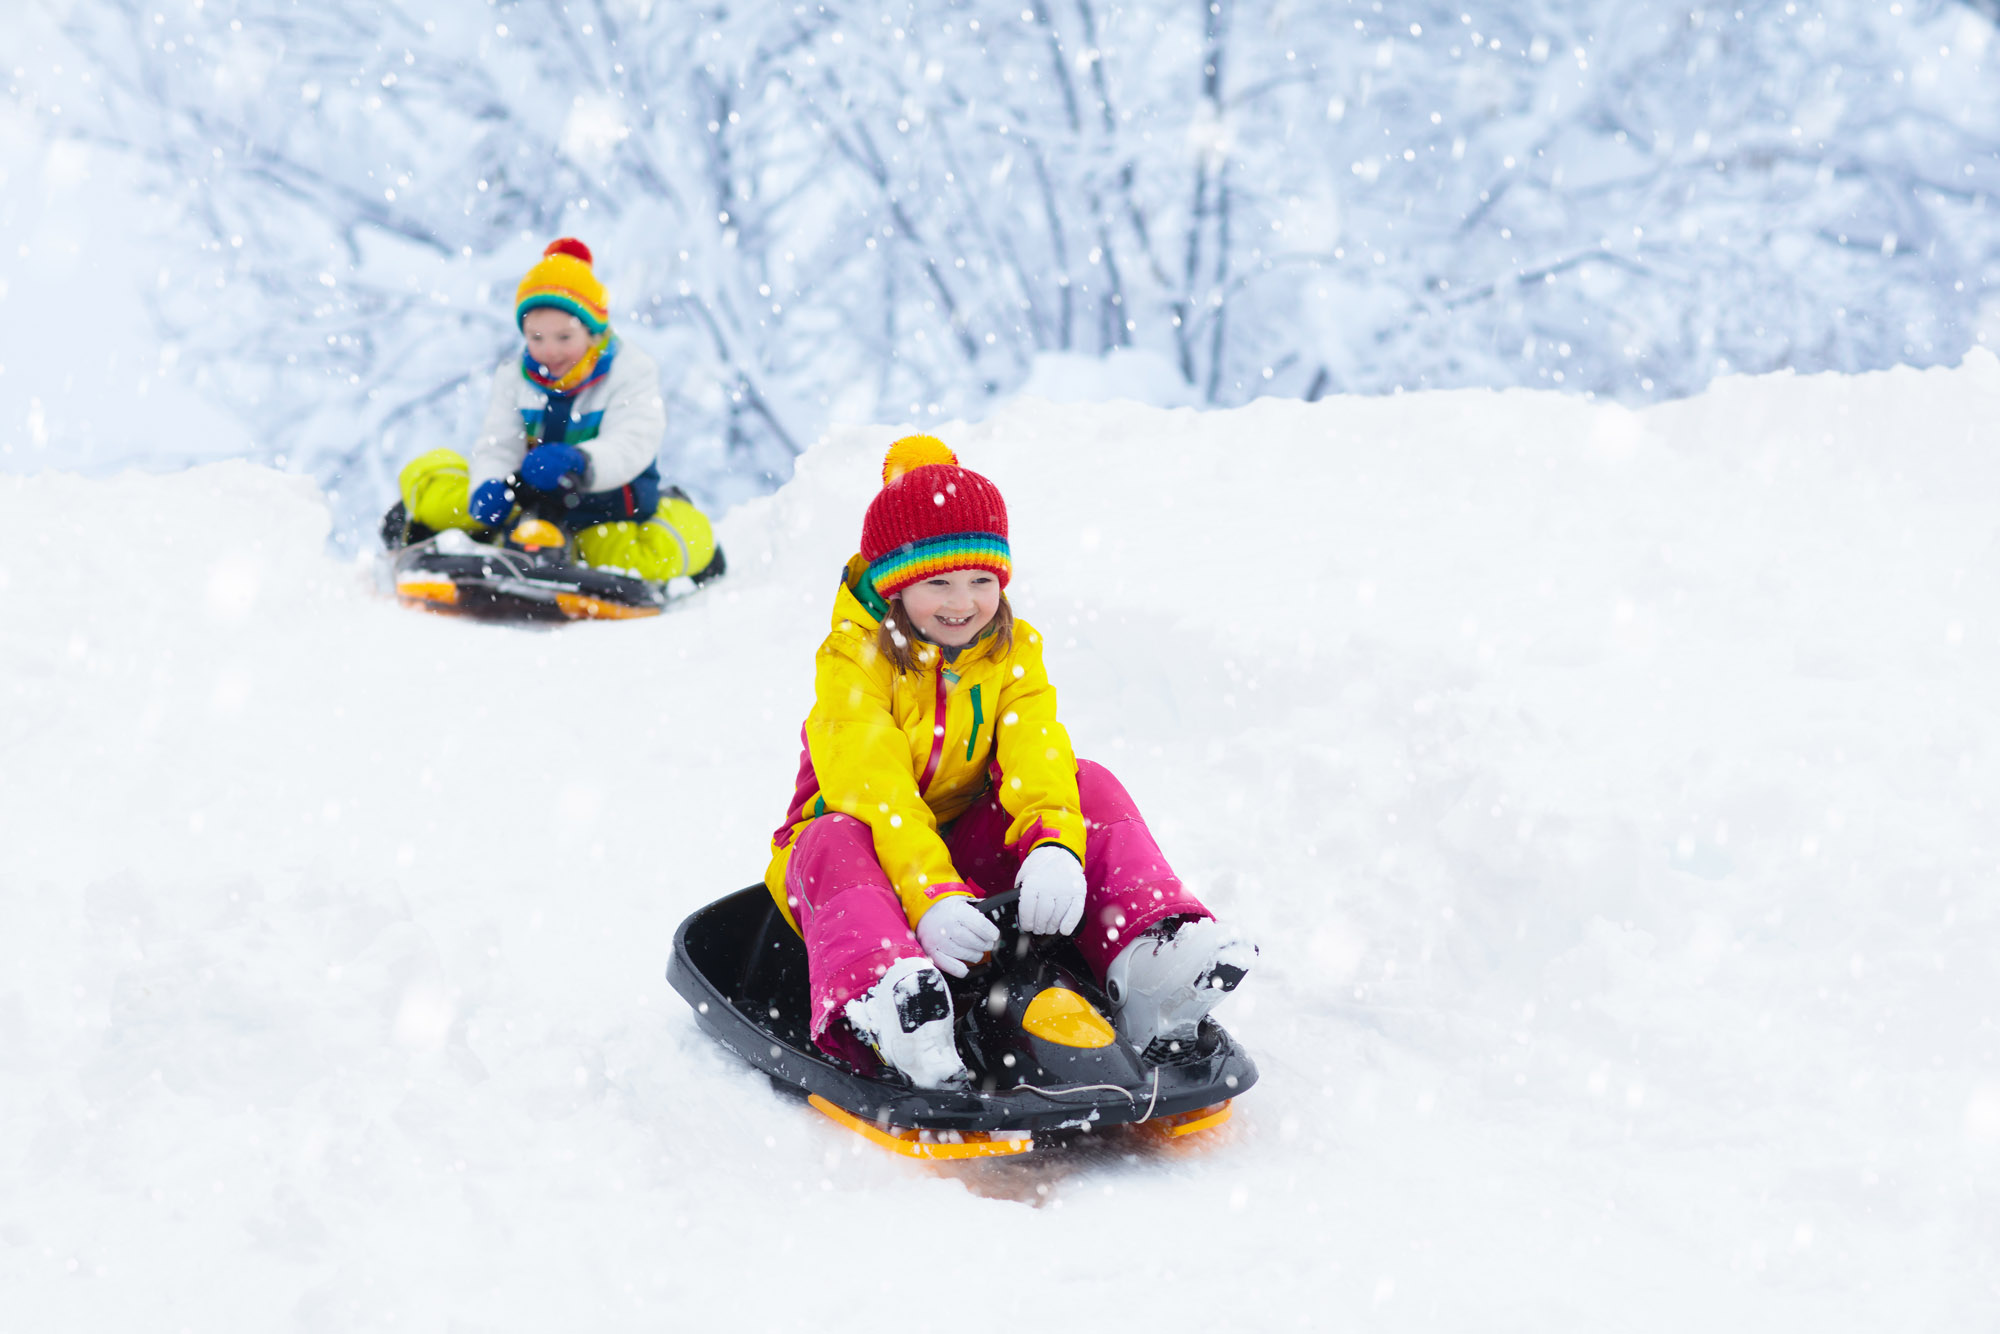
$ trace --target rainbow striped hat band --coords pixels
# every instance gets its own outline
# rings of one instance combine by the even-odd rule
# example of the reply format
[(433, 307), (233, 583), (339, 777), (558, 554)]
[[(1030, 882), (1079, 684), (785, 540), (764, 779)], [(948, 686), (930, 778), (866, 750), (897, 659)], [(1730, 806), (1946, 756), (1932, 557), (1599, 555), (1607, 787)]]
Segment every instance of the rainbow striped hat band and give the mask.
[(959, 465), (956, 454), (932, 436), (913, 436), (897, 441), (889, 451), (883, 467), (884, 486), (869, 507), (863, 526), (861, 554), (868, 562), (867, 581), (876, 593), (885, 599), (918, 582), (959, 569), (982, 569), (995, 574), (1004, 590), (1011, 577), (1007, 511), (999, 491), (988, 479)]
[(925, 540), (903, 546), (870, 563), (867, 575), (877, 592), (884, 598), (931, 577), (963, 569), (989, 570), (999, 578), (1003, 589), (1011, 577), (1011, 560), (1007, 538), (989, 533), (960, 533)]

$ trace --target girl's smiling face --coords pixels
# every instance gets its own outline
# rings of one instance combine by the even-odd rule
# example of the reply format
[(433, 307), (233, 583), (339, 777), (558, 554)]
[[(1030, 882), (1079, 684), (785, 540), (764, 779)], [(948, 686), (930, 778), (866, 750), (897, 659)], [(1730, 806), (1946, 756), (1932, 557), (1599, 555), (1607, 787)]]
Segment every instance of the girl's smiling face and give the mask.
[(521, 323), (528, 351), (549, 378), (558, 379), (578, 363), (590, 347), (592, 338), (586, 326), (574, 316), (552, 307), (538, 307), (529, 311)]
[(963, 569), (948, 572), (910, 585), (897, 594), (912, 625), (925, 638), (944, 647), (956, 648), (971, 644), (995, 618), (1002, 593), (998, 577), (984, 569)]

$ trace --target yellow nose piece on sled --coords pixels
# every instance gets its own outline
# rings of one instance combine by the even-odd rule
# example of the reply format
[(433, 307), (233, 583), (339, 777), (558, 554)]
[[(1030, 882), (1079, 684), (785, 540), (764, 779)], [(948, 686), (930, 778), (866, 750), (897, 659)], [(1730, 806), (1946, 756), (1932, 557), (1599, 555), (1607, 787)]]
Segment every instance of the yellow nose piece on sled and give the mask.
[(520, 523), (512, 532), (512, 540), (522, 547), (532, 549), (560, 547), (564, 545), (563, 535), (556, 526), (543, 519), (533, 518)]
[(1115, 1041), (1116, 1031), (1082, 996), (1065, 988), (1051, 987), (1040, 992), (1029, 1004), (1023, 1016), (1022, 1027), (1030, 1033), (1058, 1045), (1077, 1048), (1101, 1048)]

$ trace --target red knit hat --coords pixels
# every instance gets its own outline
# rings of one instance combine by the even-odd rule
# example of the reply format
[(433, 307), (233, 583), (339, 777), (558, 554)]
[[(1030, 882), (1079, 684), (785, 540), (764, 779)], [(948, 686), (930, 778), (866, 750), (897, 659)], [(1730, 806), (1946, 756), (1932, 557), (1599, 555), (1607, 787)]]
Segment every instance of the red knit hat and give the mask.
[(1007, 512), (1000, 491), (986, 478), (959, 465), (956, 455), (934, 436), (920, 435), (897, 440), (890, 448), (883, 464), (884, 487), (867, 509), (860, 552), (869, 563), (867, 578), (884, 599), (919, 581), (954, 570), (973, 568), (994, 572), (1004, 590), (1011, 577)]

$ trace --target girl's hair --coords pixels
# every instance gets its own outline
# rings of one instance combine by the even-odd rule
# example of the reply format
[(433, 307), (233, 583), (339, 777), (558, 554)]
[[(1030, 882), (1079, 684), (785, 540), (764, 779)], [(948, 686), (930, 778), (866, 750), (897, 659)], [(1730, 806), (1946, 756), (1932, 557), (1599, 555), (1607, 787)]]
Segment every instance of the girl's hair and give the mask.
[[(879, 627), (876, 644), (878, 651), (889, 658), (899, 673), (909, 673), (915, 666), (915, 646), (920, 637), (908, 617), (900, 597), (887, 599), (888, 610)], [(1010, 604), (1003, 591), (992, 623), (968, 649), (985, 643), (996, 657), (1011, 652), (1014, 622)]]

